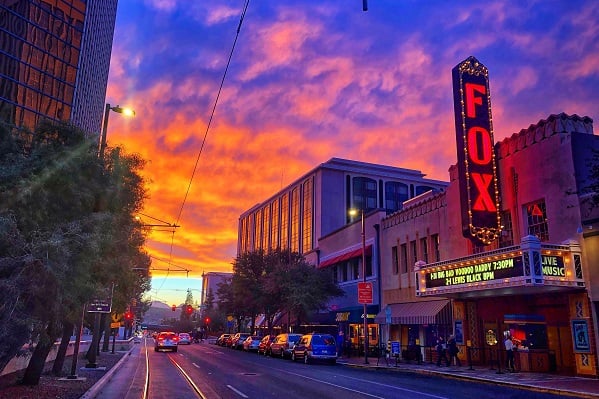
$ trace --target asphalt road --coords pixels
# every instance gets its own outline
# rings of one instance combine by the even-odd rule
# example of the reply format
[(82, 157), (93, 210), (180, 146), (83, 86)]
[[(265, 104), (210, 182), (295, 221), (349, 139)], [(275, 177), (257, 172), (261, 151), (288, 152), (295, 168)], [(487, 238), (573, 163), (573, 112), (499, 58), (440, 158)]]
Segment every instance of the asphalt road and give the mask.
[[(432, 376), (381, 370), (375, 371), (328, 364), (305, 364), (229, 349), (206, 343), (180, 346), (177, 353), (167, 352), (153, 352), (153, 340), (147, 339), (145, 348), (143, 343), (136, 348), (129, 359), (102, 391), (98, 398), (171, 398), (175, 399), (200, 398), (230, 398), (234, 399), (261, 398), (310, 399), (393, 398), (428, 399), (480, 398), (491, 399), (556, 399), (555, 395), (521, 390), (502, 386), (442, 378)], [(149, 365), (149, 384), (146, 384), (146, 364)]]

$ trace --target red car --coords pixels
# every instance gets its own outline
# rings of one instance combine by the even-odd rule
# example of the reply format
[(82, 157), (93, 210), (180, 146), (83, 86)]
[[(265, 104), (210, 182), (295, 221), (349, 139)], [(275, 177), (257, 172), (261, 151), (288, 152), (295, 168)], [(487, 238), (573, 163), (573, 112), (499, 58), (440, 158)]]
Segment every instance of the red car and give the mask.
[(263, 354), (266, 356), (268, 353), (271, 345), (276, 336), (274, 335), (265, 335), (267, 336), (263, 337), (259, 344), (258, 349), (258, 354)]

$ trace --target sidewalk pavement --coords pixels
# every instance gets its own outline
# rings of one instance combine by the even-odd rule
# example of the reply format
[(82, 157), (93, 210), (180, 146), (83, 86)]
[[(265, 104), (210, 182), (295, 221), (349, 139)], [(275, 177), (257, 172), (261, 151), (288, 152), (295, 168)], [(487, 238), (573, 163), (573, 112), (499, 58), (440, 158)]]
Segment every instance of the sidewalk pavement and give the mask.
[(437, 367), (435, 363), (400, 362), (396, 363), (395, 358), (389, 358), (388, 364), (385, 358), (369, 358), (366, 365), (364, 357), (340, 357), (337, 362), (346, 366), (376, 369), (394, 370), (400, 372), (409, 372), (433, 375), (442, 377), (476, 381), (501, 385), (505, 385), (538, 392), (545, 392), (587, 398), (599, 398), (599, 379), (560, 375), (549, 373), (519, 372), (511, 373), (503, 369), (500, 371), (479, 365), (470, 367), (463, 361), (461, 367), (454, 366), (444, 367)]

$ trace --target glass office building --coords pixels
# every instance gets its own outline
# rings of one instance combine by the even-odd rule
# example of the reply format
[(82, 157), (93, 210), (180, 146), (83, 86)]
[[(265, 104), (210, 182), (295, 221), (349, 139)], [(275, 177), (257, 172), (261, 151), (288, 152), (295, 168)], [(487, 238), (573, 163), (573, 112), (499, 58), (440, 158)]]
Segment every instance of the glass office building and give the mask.
[(118, 0), (0, 0), (0, 121), (31, 128), (44, 118), (57, 121), (69, 121), (92, 134), (100, 133), (104, 105)]

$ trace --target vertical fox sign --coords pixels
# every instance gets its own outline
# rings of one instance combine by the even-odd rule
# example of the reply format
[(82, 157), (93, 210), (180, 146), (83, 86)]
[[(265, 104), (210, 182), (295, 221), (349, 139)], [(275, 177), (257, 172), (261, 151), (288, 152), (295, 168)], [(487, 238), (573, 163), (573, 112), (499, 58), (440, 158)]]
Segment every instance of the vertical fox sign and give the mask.
[(496, 169), (489, 86), (488, 69), (475, 58), (471, 56), (454, 67), (452, 71), (459, 180), (463, 235), (477, 244), (489, 244), (498, 238), (501, 230), (499, 199), (499, 190)]

